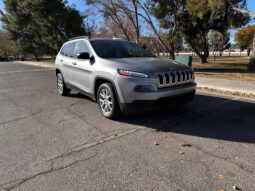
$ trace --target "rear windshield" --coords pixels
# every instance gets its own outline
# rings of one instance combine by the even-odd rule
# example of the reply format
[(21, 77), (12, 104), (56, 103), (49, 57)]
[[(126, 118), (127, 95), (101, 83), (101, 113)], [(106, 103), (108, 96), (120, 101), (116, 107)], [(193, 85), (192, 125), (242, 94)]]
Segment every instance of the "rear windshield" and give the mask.
[(98, 56), (104, 58), (121, 58), (140, 57), (154, 57), (152, 53), (148, 51), (136, 44), (128, 41), (112, 40), (94, 40), (96, 41), (91, 41), (91, 43)]

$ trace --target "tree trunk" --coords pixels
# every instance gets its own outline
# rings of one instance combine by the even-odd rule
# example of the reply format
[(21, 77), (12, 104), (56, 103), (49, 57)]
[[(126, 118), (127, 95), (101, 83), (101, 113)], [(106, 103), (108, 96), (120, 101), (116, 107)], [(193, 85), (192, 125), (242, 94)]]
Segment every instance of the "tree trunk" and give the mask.
[(33, 51), (34, 58), (35, 56), (36, 61), (39, 61), (40, 59), (38, 53), (34, 52)]
[(247, 48), (247, 56), (250, 56), (251, 48)]
[(251, 55), (250, 61), (248, 67), (248, 71), (251, 72), (255, 72), (255, 36), (254, 34), (253, 46), (252, 57)]
[(136, 27), (135, 25), (136, 33), (136, 40), (137, 42), (135, 43), (139, 44), (140, 42), (140, 29), (139, 25), (138, 10), (138, 6), (137, 8), (136, 0), (133, 0), (133, 2), (135, 10), (135, 15)]
[(214, 62), (216, 59), (215, 50), (214, 52), (213, 50), (213, 54)]
[(170, 59), (175, 60), (175, 52), (174, 43), (172, 42), (169, 43), (170, 47)]
[(204, 42), (203, 46), (202, 46), (199, 48), (194, 45), (193, 39), (191, 40), (187, 40), (188, 43), (193, 50), (200, 59), (201, 64), (209, 63), (207, 62), (207, 58), (209, 57), (209, 47), (205, 39), (206, 39), (205, 36), (203, 36)]
[(209, 50), (207, 49), (205, 49), (204, 52), (200, 53), (198, 50), (198, 52), (194, 50), (200, 59), (201, 64), (206, 64), (207, 62), (208, 64), (207, 59), (209, 56)]
[(201, 64), (205, 64), (209, 62), (207, 62), (207, 56), (206, 58), (203, 54), (203, 56), (201, 56), (200, 60), (201, 58)]

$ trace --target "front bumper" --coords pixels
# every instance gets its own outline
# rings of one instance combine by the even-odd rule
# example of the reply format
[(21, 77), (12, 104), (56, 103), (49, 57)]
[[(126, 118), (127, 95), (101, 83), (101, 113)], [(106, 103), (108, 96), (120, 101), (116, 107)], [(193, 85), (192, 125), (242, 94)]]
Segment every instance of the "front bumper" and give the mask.
[(140, 100), (134, 101), (131, 103), (122, 103), (120, 104), (120, 108), (123, 113), (130, 114), (136, 113), (147, 112), (154, 110), (159, 110), (163, 108), (167, 108), (181, 105), (186, 104), (192, 101), (195, 94), (195, 91), (187, 93), (173, 96), (168, 97), (160, 98), (157, 100)]
[(152, 79), (142, 79), (137, 82), (137, 79), (127, 78), (120, 78), (116, 79), (115, 83), (118, 82), (115, 86), (116, 86), (118, 96), (120, 105), (122, 112), (127, 113), (140, 112), (149, 111), (157, 107), (163, 107), (167, 105), (172, 105), (185, 102), (185, 101), (190, 99), (194, 94), (196, 90), (196, 83), (192, 83), (164, 88), (159, 88), (155, 91), (136, 92), (135, 89), (138, 85), (153, 85), (157, 87), (156, 81)]

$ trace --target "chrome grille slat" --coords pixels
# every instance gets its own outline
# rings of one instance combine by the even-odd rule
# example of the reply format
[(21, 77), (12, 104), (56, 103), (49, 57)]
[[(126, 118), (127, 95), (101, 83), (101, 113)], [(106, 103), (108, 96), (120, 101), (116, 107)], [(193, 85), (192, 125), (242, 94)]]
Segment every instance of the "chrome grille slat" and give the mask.
[(157, 75), (159, 87), (164, 88), (162, 87), (166, 87), (178, 85), (190, 83), (192, 82), (194, 74), (193, 75), (193, 71), (189, 70), (183, 70), (179, 71), (172, 71), (159, 73), (155, 74)]
[(164, 73), (162, 74), (163, 78), (163, 84), (165, 87), (166, 83), (166, 77)]
[(172, 80), (173, 82), (173, 78), (171, 72), (168, 72), (169, 78), (169, 85), (172, 85), (173, 84)]

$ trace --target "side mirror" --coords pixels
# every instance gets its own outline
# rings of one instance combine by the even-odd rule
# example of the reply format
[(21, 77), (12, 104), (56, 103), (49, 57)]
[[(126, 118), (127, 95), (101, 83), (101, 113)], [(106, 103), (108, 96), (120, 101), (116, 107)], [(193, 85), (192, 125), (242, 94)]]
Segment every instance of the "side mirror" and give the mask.
[(77, 56), (78, 59), (85, 59), (90, 60), (92, 58), (88, 52), (80, 52), (82, 53), (78, 53)]

